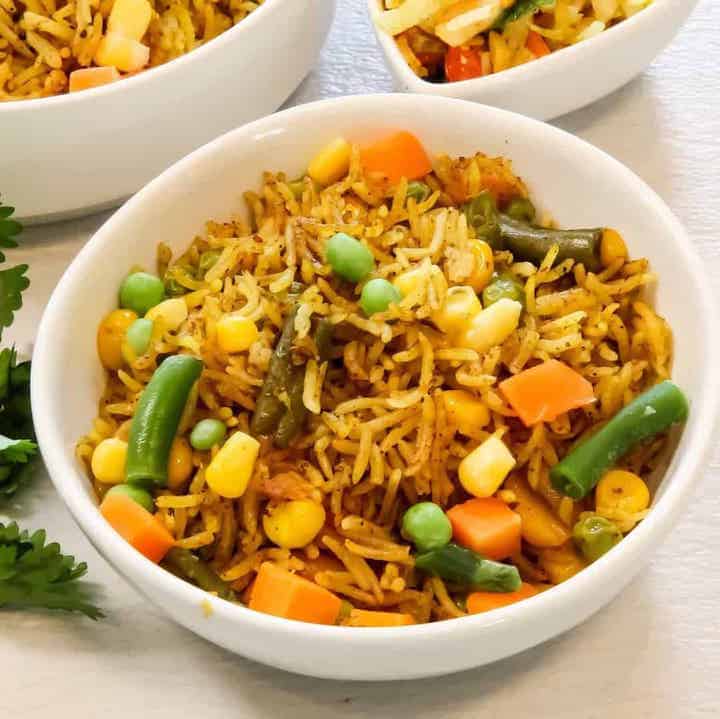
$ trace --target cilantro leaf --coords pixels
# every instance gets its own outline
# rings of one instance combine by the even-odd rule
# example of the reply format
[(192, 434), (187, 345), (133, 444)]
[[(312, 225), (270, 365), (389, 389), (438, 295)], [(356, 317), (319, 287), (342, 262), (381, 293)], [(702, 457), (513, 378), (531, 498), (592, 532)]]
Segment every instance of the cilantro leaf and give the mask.
[(71, 612), (79, 612), (94, 620), (104, 616), (101, 610), (93, 604), (90, 587), (78, 581), (86, 574), (87, 566), (84, 562), (77, 564), (73, 556), (62, 554), (60, 546), (56, 543), (47, 543), (45, 530), (39, 530), (31, 534), (26, 530), (20, 530), (15, 522), (6, 525), (0, 524), (0, 607), (58, 609)]
[(541, 7), (551, 4), (555, 0), (518, 0), (514, 4), (504, 10), (493, 25), (493, 29), (503, 29), (506, 24), (517, 20), (529, 13), (533, 13), (541, 9)]
[(30, 282), (25, 275), (28, 269), (28, 265), (19, 265), (0, 271), (0, 336), (1, 338), (3, 328), (8, 327), (12, 324), (14, 317), (14, 312), (22, 307), (22, 299), (21, 294), (29, 286)]
[(33, 441), (26, 439), (12, 439), (0, 434), (0, 466), (10, 464), (22, 464), (27, 463), (30, 458), (36, 454), (37, 446)]

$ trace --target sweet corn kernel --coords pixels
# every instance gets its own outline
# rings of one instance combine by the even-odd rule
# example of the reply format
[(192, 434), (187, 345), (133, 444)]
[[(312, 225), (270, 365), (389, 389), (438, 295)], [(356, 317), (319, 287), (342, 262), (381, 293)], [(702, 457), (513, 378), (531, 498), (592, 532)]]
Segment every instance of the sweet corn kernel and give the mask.
[(477, 314), (471, 319), (470, 326), (463, 332), (458, 341), (461, 346), (473, 349), (479, 353), (484, 353), (493, 347), (501, 344), (517, 328), (522, 310), (522, 303), (506, 298), (502, 298)]
[(638, 476), (631, 472), (623, 470), (611, 470), (603, 476), (596, 487), (595, 498), (596, 510), (601, 513), (605, 510), (618, 510), (632, 514), (644, 511), (650, 504), (650, 492), (645, 482)]
[(115, 33), (139, 42), (147, 30), (152, 17), (152, 8), (148, 0), (115, 0), (108, 19), (107, 28), (108, 32)]
[(104, 367), (111, 370), (120, 369), (124, 363), (122, 347), (127, 328), (137, 319), (137, 314), (131, 310), (123, 309), (114, 310), (104, 317), (98, 328), (97, 335), (97, 349), (100, 360)]
[(466, 330), (470, 325), (473, 319), (481, 313), (482, 306), (474, 290), (469, 286), (454, 286), (449, 288), (444, 302), (441, 308), (432, 314), (432, 318), (436, 325), (444, 332), (451, 335), (456, 335)]
[(317, 153), (308, 166), (308, 175), (316, 182), (322, 186), (326, 186), (338, 181), (348, 173), (351, 154), (351, 145), (344, 138), (340, 137), (334, 140)]
[(323, 506), (311, 500), (292, 500), (270, 507), (263, 517), (263, 527), (266, 535), (273, 543), (280, 547), (290, 549), (303, 547), (312, 542), (324, 525), (326, 516)]
[(192, 455), (192, 451), (188, 442), (184, 439), (180, 437), (176, 437), (172, 444), (168, 460), (168, 487), (172, 490), (177, 490), (182, 489), (191, 476), (193, 468)]
[(467, 436), (472, 436), (489, 422), (490, 417), (488, 409), (482, 401), (466, 390), (447, 390), (442, 395), (445, 406), (448, 422), (457, 428), (459, 432)]
[(459, 479), (466, 491), (475, 497), (484, 498), (492, 496), (499, 488), (517, 461), (502, 440), (492, 435), (462, 460), (458, 469)]
[(141, 69), (149, 63), (149, 47), (133, 39), (114, 32), (108, 32), (102, 39), (95, 54), (95, 61), (97, 65), (114, 67), (123, 72), (133, 72)]
[(162, 336), (165, 332), (177, 330), (183, 322), (187, 319), (188, 313), (186, 302), (181, 298), (171, 298), (163, 301), (153, 307), (146, 313), (145, 317), (153, 321), (153, 336)]
[(404, 272), (399, 275), (393, 280), (393, 284), (399, 291), (403, 298), (415, 292), (426, 283), (427, 271), (423, 268), (418, 268)]
[(102, 440), (95, 448), (91, 460), (91, 467), (93, 474), (97, 480), (105, 484), (119, 484), (124, 482), (127, 451), (127, 442), (114, 437)]
[(235, 432), (224, 444), (207, 467), (205, 477), (210, 488), (222, 497), (231, 498), (237, 498), (243, 495), (248, 485), (259, 450), (260, 445), (254, 438), (242, 432)]
[(247, 317), (239, 315), (227, 315), (218, 321), (216, 327), (218, 344), (222, 350), (228, 353), (241, 352), (247, 350), (258, 339), (259, 333), (257, 327), (253, 321)]
[(616, 231), (607, 227), (603, 231), (600, 248), (601, 263), (606, 267), (610, 266), (613, 262), (619, 259), (625, 260), (628, 256), (626, 244), (620, 234)]
[(471, 275), (467, 280), (468, 285), (470, 285), (476, 293), (480, 293), (489, 283), (493, 275), (494, 267), (493, 251), (489, 244), (481, 240), (471, 240), (471, 251), (473, 255), (475, 264)]

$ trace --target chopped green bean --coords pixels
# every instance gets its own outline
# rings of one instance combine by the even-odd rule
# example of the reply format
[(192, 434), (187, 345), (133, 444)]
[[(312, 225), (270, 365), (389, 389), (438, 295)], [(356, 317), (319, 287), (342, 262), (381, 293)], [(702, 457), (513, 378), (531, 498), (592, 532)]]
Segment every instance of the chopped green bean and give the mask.
[(535, 208), (531, 201), (527, 198), (515, 198), (510, 201), (505, 209), (505, 214), (511, 218), (520, 221), (530, 223), (534, 221), (536, 214)]
[(473, 228), (475, 237), (488, 243), (493, 249), (498, 250), (504, 249), (498, 219), (498, 215), (495, 200), (488, 191), (484, 191), (468, 201), (463, 207), (468, 226)]
[(419, 181), (412, 181), (407, 184), (406, 197), (407, 199), (411, 198), (415, 200), (416, 203), (424, 202), (431, 194), (431, 189), (426, 183)]
[(225, 600), (236, 601), (236, 595), (227, 582), (223, 581), (209, 565), (187, 549), (173, 546), (166, 554), (162, 563), (165, 567), (174, 573), (196, 584), (199, 588), (212, 593)]
[(123, 494), (145, 509), (150, 513), (154, 513), (155, 509), (153, 497), (148, 491), (142, 488), (128, 484), (120, 484), (112, 487), (107, 491), (106, 496), (112, 495)]

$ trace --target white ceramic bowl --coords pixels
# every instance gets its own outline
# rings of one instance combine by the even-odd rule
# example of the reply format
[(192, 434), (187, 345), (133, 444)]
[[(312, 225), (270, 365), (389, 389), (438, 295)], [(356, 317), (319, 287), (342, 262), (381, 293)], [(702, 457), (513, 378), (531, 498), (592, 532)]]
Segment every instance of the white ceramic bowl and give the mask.
[[(58, 284), (42, 319), (33, 360), (32, 385), (33, 413), (41, 450), (57, 490), (92, 543), (138, 590), (178, 622), (206, 638), (237, 653), (283, 669), (315, 676), (359, 680), (400, 679), (449, 673), (490, 662), (532, 646), (576, 625), (613, 598), (641, 567), (673, 525), (703, 465), (719, 405), (717, 321), (708, 279), (683, 228), (655, 193), (626, 168), (596, 148), (551, 126), (497, 109), (451, 99), (411, 95), (373, 95), (342, 98), (301, 106), (246, 125), (208, 144), (170, 168), (126, 203), (84, 247)], [(656, 304), (675, 330), (675, 379), (691, 399), (691, 415), (649, 515), (618, 547), (568, 582), (528, 601), (487, 614), (414, 627), (359, 629), (312, 625), (272, 617), (211, 597), (153, 564), (132, 549), (100, 516), (89, 482), (73, 451), (76, 439), (91, 427), (104, 379), (95, 348), (95, 330), (102, 316), (116, 305), (117, 289), (131, 264), (153, 266), (156, 243), (160, 238), (178, 251), (185, 248), (209, 218), (222, 219), (242, 209), (241, 191), (258, 186), (263, 169), (283, 169), (291, 175), (300, 173), (321, 146), (339, 134), (361, 141), (387, 129), (405, 128), (417, 134), (432, 153), (468, 154), (478, 150), (509, 157), (541, 206), (551, 210), (562, 226), (614, 226), (624, 235), (634, 256), (648, 256), (660, 278)], [(200, 604), (210, 599), (214, 612), (207, 618)]]
[[(656, 56), (673, 38), (697, 4), (697, 0), (653, 0), (652, 4), (625, 21), (593, 38), (532, 62), (486, 77), (451, 83), (432, 83), (419, 78), (409, 67), (398, 49), (394, 39), (373, 24), (387, 64), (393, 76), (396, 89), (400, 91), (452, 97), (475, 101), (518, 112), (538, 119), (547, 120), (577, 109), (597, 100), (624, 85), (645, 69)], [(380, 12), (382, 0), (367, 0), (371, 19)]]
[(37, 222), (64, 218), (116, 205), (181, 157), (225, 131), (277, 110), (314, 65), (332, 21), (336, 0), (267, 0), (261, 8), (209, 43), (177, 59), (139, 75), (97, 89), (43, 99), (0, 103), (0, 135), (3, 139), (0, 163), (4, 201), (16, 207), (17, 217)]

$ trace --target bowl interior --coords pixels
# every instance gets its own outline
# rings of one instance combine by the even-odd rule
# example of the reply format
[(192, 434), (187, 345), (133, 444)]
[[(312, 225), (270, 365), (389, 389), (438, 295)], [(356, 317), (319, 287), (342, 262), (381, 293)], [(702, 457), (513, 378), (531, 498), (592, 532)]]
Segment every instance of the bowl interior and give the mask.
[[(674, 379), (688, 395), (694, 409), (654, 501), (673, 488), (679, 497), (688, 491), (708, 441), (706, 435), (714, 419), (717, 390), (712, 368), (717, 352), (710, 330), (714, 312), (703, 270), (681, 227), (659, 198), (634, 175), (599, 150), (550, 126), (496, 109), (456, 100), (408, 95), (351, 97), (307, 105), (269, 117), (223, 136), (172, 167), (133, 198), (111, 218), (81, 252), (61, 280), (49, 304), (40, 329), (33, 368), (33, 405), (42, 451), (57, 486), (79, 523), (110, 560), (124, 568), (137, 565), (133, 550), (113, 536), (113, 532), (99, 517), (88, 481), (74, 455), (75, 441), (91, 427), (104, 378), (95, 352), (95, 330), (102, 316), (117, 305), (117, 289), (131, 265), (153, 269), (157, 242), (166, 242), (175, 252), (183, 250), (209, 219), (222, 219), (243, 210), (242, 191), (257, 188), (263, 169), (284, 170), (290, 177), (301, 173), (318, 148), (339, 134), (360, 142), (392, 129), (407, 129), (417, 134), (431, 153), (470, 154), (478, 150), (512, 159), (515, 171), (527, 182), (534, 200), (563, 226), (613, 226), (623, 234), (633, 257), (648, 257), (660, 280), (654, 292), (657, 308), (673, 328), (675, 340)], [(590, 569), (600, 582), (604, 566), (621, 555), (624, 543)], [(627, 539), (640, 542), (649, 520)], [(481, 616), (462, 621), (481, 627), (487, 618)], [(427, 632), (443, 632), (442, 623), (427, 628)]]

